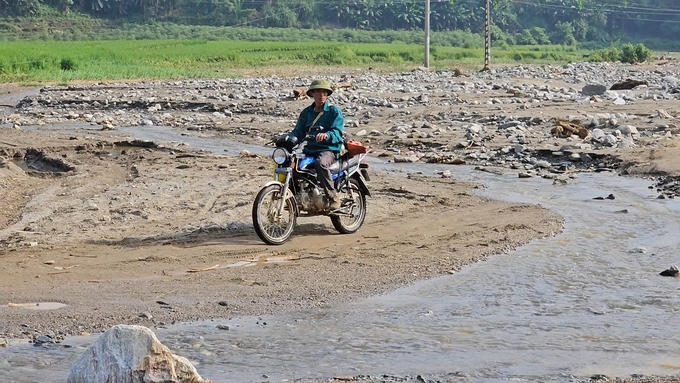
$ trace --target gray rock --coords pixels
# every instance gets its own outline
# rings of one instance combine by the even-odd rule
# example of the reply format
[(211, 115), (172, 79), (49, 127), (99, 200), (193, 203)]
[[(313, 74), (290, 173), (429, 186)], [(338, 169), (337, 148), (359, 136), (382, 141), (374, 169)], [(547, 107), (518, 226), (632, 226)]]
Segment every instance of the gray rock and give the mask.
[(39, 336), (34, 340), (34, 344), (37, 345), (48, 344), (52, 344), (56, 342), (49, 336)]
[(626, 136), (621, 137), (620, 142), (619, 142), (617, 147), (622, 148), (632, 148), (636, 146), (632, 136), (628, 135), (624, 135)]
[(67, 383), (194, 383), (209, 382), (202, 379), (192, 364), (186, 359), (173, 354), (167, 347), (160, 343), (153, 332), (146, 327), (131, 325), (116, 325), (109, 329), (72, 364)]
[(618, 127), (618, 130), (624, 135), (628, 135), (635, 136), (639, 135), (639, 133), (636, 127), (629, 125), (622, 125)]
[(480, 125), (476, 124), (470, 124), (465, 127), (467, 131), (473, 134), (480, 134), (483, 129), (484, 128)]
[(591, 131), (591, 135), (593, 139), (597, 140), (601, 140), (605, 135), (604, 131), (602, 129), (596, 128)]
[(607, 134), (601, 139), (601, 143), (606, 146), (614, 146), (616, 145), (618, 141), (616, 137), (615, 136), (611, 134)]
[(617, 98), (612, 102), (616, 105), (626, 105), (626, 101), (622, 98), (618, 97), (620, 98)]
[(523, 153), (526, 149), (527, 151), (527, 147), (523, 145), (517, 144), (519, 145), (515, 145), (514, 148), (515, 153), (519, 153), (517, 154)]
[(671, 85), (674, 86), (676, 86), (680, 84), (680, 80), (676, 77), (672, 76), (666, 76), (662, 79)]
[(607, 91), (607, 87), (603, 85), (594, 84), (591, 84), (584, 86), (581, 91), (581, 94), (588, 96), (598, 95), (602, 95)]
[(394, 156), (394, 159), (393, 159), (395, 163), (413, 163), (418, 161), (418, 157), (414, 156)]
[(498, 128), (501, 129), (506, 129), (514, 127), (521, 125), (521, 122), (519, 121), (509, 121), (501, 124), (500, 124)]

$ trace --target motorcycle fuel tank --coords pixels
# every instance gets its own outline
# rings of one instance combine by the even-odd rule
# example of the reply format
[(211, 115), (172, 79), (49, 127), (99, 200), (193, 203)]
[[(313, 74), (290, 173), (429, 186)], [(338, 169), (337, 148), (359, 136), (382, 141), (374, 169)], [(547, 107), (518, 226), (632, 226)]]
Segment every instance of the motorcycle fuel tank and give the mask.
[[(314, 170), (312, 169), (306, 169), (309, 167), (314, 163), (315, 159), (315, 157), (311, 156), (305, 156), (299, 160), (298, 166), (298, 170)], [(339, 175), (337, 174), (332, 174), (331, 179), (335, 180), (336, 179), (337, 179)]]
[(306, 156), (299, 160), (299, 162), (298, 169), (302, 170), (305, 169), (309, 166), (314, 163), (314, 159), (315, 160), (313, 156)]

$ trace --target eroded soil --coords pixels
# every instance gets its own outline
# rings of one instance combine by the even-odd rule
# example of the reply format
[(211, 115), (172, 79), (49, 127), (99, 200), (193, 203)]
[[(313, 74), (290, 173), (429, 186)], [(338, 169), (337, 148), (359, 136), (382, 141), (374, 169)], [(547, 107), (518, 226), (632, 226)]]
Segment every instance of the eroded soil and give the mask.
[[(74, 166), (74, 170), (50, 173), (26, 173), (10, 159), (4, 159), (0, 188), (8, 207), (0, 213), (3, 224), (0, 235), (1, 300), (14, 303), (54, 301), (69, 305), (56, 311), (34, 311), (4, 308), (0, 330), (5, 337), (28, 337), (47, 334), (64, 335), (103, 331), (115, 323), (135, 323), (152, 326), (204, 318), (271, 313), (320, 306), (380, 293), (416, 280), (446, 273), (539, 237), (552, 235), (561, 229), (560, 217), (540, 207), (485, 200), (472, 194), (473, 185), (448, 178), (374, 174), (367, 223), (356, 235), (341, 235), (335, 232), (327, 218), (301, 219), (291, 242), (279, 247), (265, 246), (255, 235), (249, 218), (253, 199), (258, 189), (271, 178), (270, 159), (255, 156), (231, 157), (188, 151), (180, 147), (142, 148), (114, 137), (81, 138), (4, 129), (3, 138), (17, 152), (39, 147), (46, 158), (59, 159)], [(189, 270), (216, 267), (200, 273)]]

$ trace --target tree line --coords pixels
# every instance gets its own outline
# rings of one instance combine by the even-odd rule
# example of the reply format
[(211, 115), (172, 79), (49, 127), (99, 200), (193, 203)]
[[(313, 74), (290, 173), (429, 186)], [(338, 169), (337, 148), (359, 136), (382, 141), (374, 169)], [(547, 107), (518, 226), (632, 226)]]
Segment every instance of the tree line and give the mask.
[[(68, 14), (75, 12), (101, 18), (140, 22), (162, 21), (193, 25), (270, 27), (285, 28), (345, 28), (365, 30), (403, 30), (422, 29), (425, 17), (425, 0), (0, 0), (0, 17), (29, 17), (55, 13)], [(561, 44), (570, 45), (580, 41), (608, 42), (622, 36), (676, 40), (680, 30), (680, 2), (676, 0), (492, 0), (493, 39), (511, 44)], [(484, 27), (485, 13), (485, 0), (431, 0), (430, 24), (433, 31), (465, 30), (474, 33), (481, 33)]]

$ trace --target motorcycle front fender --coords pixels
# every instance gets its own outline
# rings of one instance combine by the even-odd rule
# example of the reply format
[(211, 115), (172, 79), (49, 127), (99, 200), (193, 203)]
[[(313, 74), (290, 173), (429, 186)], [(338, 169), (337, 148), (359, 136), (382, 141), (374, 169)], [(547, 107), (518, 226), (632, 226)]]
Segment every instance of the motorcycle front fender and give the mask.
[[(284, 184), (278, 181), (269, 181), (262, 187), (265, 188), (271, 185), (278, 185), (282, 188), (283, 188)], [(290, 189), (291, 188), (287, 188), (286, 191), (286, 199), (291, 198), (293, 198), (295, 201), (295, 198), (293, 194)]]
[(356, 172), (350, 177), (357, 181), (362, 192), (367, 196), (371, 196), (371, 194), (367, 186), (367, 184), (364, 178), (360, 172)]

